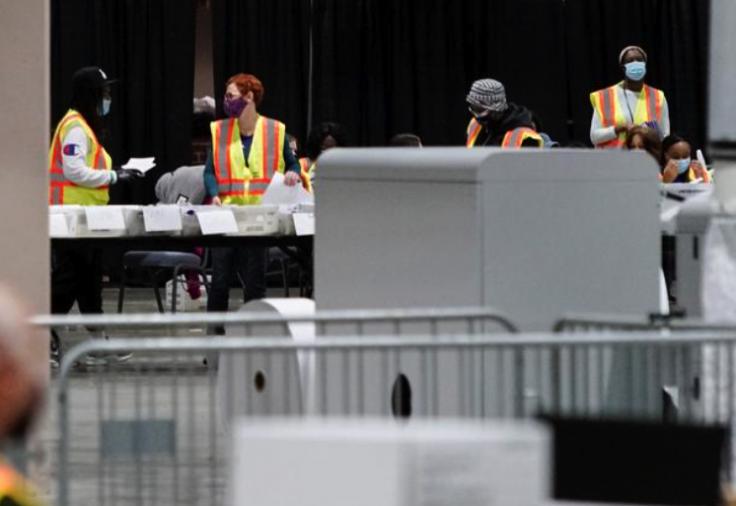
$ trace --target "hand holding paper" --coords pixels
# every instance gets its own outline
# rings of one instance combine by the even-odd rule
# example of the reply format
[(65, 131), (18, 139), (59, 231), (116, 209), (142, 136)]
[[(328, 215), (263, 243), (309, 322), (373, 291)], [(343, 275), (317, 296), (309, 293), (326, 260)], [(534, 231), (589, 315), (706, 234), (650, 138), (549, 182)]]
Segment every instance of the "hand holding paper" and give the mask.
[(149, 171), (156, 166), (155, 161), (155, 157), (151, 157), (149, 158), (131, 158), (126, 165), (122, 167), (123, 169), (136, 170), (144, 174)]
[(292, 205), (302, 203), (310, 203), (314, 201), (313, 195), (306, 191), (301, 184), (290, 187), (286, 186), (284, 174), (277, 173), (273, 175), (270, 184), (264, 193), (262, 200), (262, 204), (273, 205)]

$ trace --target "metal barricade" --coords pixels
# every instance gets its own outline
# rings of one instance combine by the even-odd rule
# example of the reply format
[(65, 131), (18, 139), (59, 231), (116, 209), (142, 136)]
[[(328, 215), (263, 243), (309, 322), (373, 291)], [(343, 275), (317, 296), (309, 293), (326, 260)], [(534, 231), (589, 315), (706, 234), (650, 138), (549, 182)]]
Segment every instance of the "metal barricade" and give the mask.
[[(485, 332), (518, 332), (517, 326), (507, 317), (491, 308), (446, 308), (375, 310), (348, 310), (324, 311), (302, 316), (290, 316), (246, 311), (225, 313), (169, 314), (58, 315), (38, 316), (32, 319), (32, 324), (51, 329), (82, 327), (93, 329), (99, 333), (103, 330), (134, 330), (143, 337), (174, 337), (180, 329), (199, 331), (199, 335), (214, 333), (214, 327), (223, 326), (236, 335), (253, 336), (288, 335), (290, 325), (313, 325), (315, 334), (319, 336), (336, 335), (389, 335), (455, 333), (475, 334)], [(63, 355), (63, 348), (56, 333), (52, 339), (56, 339), (59, 356)]]
[[(398, 423), (410, 423), (411, 419), (448, 416), (485, 419), (531, 417), (541, 413), (581, 416), (629, 417), (660, 420), (663, 412), (662, 386), (673, 378), (679, 384), (692, 386), (681, 391), (679, 420), (691, 422), (731, 422), (734, 418), (734, 401), (736, 338), (702, 335), (626, 334), (612, 335), (443, 335), (324, 338), (306, 344), (282, 339), (236, 338), (182, 339), (123, 339), (106, 342), (88, 342), (71, 350), (63, 362), (58, 381), (59, 452), (58, 475), (59, 505), (130, 503), (142, 504), (223, 504), (227, 488), (229, 427), (233, 417), (308, 416), (395, 417)], [(72, 365), (86, 354), (125, 351), (135, 351), (135, 361), (116, 367), (100, 367), (80, 375)], [(700, 389), (710, 391), (707, 406), (693, 384), (693, 358), (712, 353), (719, 357)], [(622, 371), (606, 365), (605, 355), (616, 352), (634, 358), (632, 370)], [(220, 352), (222, 369), (217, 376), (209, 374), (201, 363), (202, 354)], [(552, 367), (539, 366), (543, 357), (557, 357)]]

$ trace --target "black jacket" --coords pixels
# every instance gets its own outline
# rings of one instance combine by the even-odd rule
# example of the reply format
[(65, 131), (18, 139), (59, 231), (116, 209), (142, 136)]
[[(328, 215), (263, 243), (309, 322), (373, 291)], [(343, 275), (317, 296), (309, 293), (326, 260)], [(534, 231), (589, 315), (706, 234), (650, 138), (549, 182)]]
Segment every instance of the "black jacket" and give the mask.
[(475, 144), (476, 147), (487, 146), (501, 146), (504, 138), (507, 132), (521, 127), (534, 128), (531, 111), (524, 107), (509, 102), (507, 109), (498, 124), (493, 126), (492, 130), (487, 126), (484, 125), (482, 131)]

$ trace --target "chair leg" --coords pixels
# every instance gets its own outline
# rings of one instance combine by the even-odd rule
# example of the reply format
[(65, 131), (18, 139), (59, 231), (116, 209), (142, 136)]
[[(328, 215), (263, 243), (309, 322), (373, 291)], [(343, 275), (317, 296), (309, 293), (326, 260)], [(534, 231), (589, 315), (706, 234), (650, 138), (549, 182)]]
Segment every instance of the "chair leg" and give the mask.
[(173, 271), (172, 286), (172, 295), (171, 310), (172, 314), (176, 314), (176, 302), (178, 293), (178, 289), (179, 277), (181, 273), (181, 265), (175, 266)]
[(289, 273), (288, 261), (284, 261), (283, 258), (280, 262), (281, 266), (282, 279), (284, 288), (284, 293), (286, 298), (290, 297)]
[(154, 291), (159, 312), (163, 314), (165, 312), (159, 286), (157, 284), (153, 286)]
[(127, 281), (127, 267), (123, 266), (121, 277), (121, 284), (119, 289), (118, 300), (118, 305), (117, 310), (118, 314), (123, 313), (123, 306), (125, 293), (125, 289)]

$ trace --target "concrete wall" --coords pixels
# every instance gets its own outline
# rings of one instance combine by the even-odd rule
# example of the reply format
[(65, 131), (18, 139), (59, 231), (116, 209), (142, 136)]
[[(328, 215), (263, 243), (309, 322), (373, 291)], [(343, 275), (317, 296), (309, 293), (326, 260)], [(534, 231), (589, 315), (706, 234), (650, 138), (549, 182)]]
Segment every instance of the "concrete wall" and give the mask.
[[(0, 143), (0, 281), (18, 289), (31, 304), (34, 312), (48, 312), (50, 283), (49, 276), (50, 267), (47, 216), (47, 155), (49, 140), (50, 51), (49, 2), (45, 0), (4, 1), (0, 2)], [(45, 363), (48, 368), (48, 341), (42, 343), (45, 351)]]

